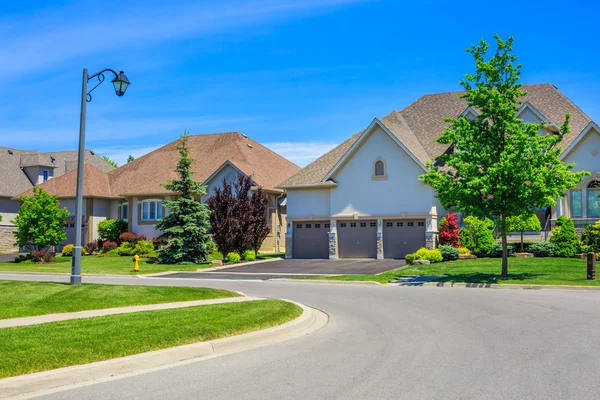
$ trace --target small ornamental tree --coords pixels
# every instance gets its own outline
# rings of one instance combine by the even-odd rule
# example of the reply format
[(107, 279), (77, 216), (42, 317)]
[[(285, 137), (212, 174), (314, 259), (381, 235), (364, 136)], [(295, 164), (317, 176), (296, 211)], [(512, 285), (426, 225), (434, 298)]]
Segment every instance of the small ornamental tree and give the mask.
[(460, 239), (459, 234), (457, 213), (448, 213), (440, 225), (440, 229), (439, 236), (440, 245), (449, 245), (456, 248), (460, 248)]
[(507, 218), (507, 232), (519, 232), (521, 241), (521, 253), (524, 249), (523, 232), (541, 232), (541, 226), (540, 221), (538, 217), (535, 213), (531, 213), (527, 215), (512, 217)]
[(156, 224), (156, 228), (162, 231), (161, 237), (166, 239), (166, 245), (159, 250), (157, 262), (165, 264), (188, 263), (198, 263), (206, 260), (209, 254), (208, 249), (210, 238), (208, 232), (210, 228), (209, 218), (211, 213), (206, 204), (201, 203), (200, 198), (206, 194), (206, 187), (192, 178), (193, 172), (190, 167), (194, 161), (189, 155), (188, 140), (187, 132), (184, 133), (177, 148), (180, 154), (180, 158), (175, 171), (180, 179), (171, 180), (163, 186), (168, 190), (179, 194), (176, 199), (163, 202), (165, 207), (169, 209), (169, 213)]
[(238, 179), (234, 186), (235, 197), (234, 212), (236, 216), (237, 224), (235, 224), (234, 249), (237, 253), (242, 254), (252, 246), (251, 241), (252, 224), (251, 205), (251, 198), (250, 193), (253, 182), (251, 178), (243, 174), (238, 174)]
[(233, 192), (233, 185), (223, 178), (221, 188), (217, 187), (213, 188), (214, 194), (208, 198), (207, 205), (211, 211), (210, 220), (212, 231), (212, 238), (223, 258), (228, 254), (234, 250), (234, 245), (237, 228), (237, 219), (236, 210), (234, 209), (235, 199)]
[(51, 196), (42, 189), (38, 187), (33, 188), (34, 193), (33, 197), (25, 196), (21, 197), (21, 206), (15, 219), (11, 222), (18, 228), (14, 234), (16, 238), (16, 245), (20, 247), (32, 247), (37, 250), (45, 249), (49, 246), (56, 246), (63, 242), (67, 236), (64, 227), (66, 218), (70, 217), (68, 210), (61, 207), (57, 196)]
[(577, 235), (573, 221), (565, 216), (561, 216), (557, 219), (555, 227), (552, 230), (552, 235), (549, 241), (555, 245), (554, 255), (558, 257), (573, 257), (577, 254), (579, 245)]
[(489, 46), (484, 40), (467, 50), (475, 59), (475, 74), (466, 74), (466, 79), (460, 82), (466, 92), (459, 96), (466, 100), (466, 106), (478, 111), (478, 117), (472, 120), (463, 116), (445, 120), (450, 124), (436, 141), (449, 146), (447, 151), (437, 158), (435, 166), (428, 164), (429, 171), (421, 176), (424, 182), (432, 186), (436, 191), (438, 197), (445, 209), (455, 208), (465, 213), (483, 218), (488, 216), (497, 222), (502, 240), (502, 277), (508, 276), (507, 219), (525, 214), (533, 209), (555, 205), (555, 198), (564, 198), (564, 192), (579, 183), (588, 172), (572, 172), (573, 164), (564, 164), (559, 157), (562, 152), (560, 145), (563, 138), (569, 131), (569, 115), (565, 116), (565, 121), (558, 133), (540, 134), (547, 122), (534, 123), (526, 122), (516, 116), (523, 103), (522, 97), (526, 94), (519, 83), (521, 66), (515, 64), (517, 57), (512, 54), (512, 37), (505, 42), (496, 34), (497, 47), (495, 53), (487, 59)]
[(267, 206), (264, 191), (259, 187), (252, 195), (250, 201), (250, 216), (251, 224), (250, 241), (252, 249), (257, 254), (262, 244), (270, 232), (270, 225), (267, 216)]

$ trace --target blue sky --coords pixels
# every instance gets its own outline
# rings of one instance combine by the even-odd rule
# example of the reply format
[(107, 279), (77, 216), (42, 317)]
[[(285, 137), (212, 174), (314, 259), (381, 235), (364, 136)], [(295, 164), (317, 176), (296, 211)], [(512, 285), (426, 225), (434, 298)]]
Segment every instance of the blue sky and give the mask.
[(515, 51), (523, 65), (523, 83), (553, 83), (596, 121), (600, 121), (600, 35), (596, 24), (585, 16), (597, 15), (598, 7), (589, 2), (506, 2), (487, 7), (486, 2), (318, 0), (286, 1), (124, 1), (108, 3), (66, 0), (3, 2), (0, 24), (0, 145), (45, 151), (77, 148), (82, 67), (94, 72), (107, 67), (125, 71), (132, 83), (125, 97), (116, 97), (108, 81), (94, 91), (94, 100), (88, 104), (87, 147), (123, 163), (129, 153), (138, 156), (176, 139), (185, 129), (194, 134), (239, 130), (302, 166), (364, 127), (374, 118), (402, 108), (426, 93), (459, 90), (458, 80), (473, 69), (472, 58), (463, 50), (481, 38), (491, 41), (493, 33), (515, 36)]

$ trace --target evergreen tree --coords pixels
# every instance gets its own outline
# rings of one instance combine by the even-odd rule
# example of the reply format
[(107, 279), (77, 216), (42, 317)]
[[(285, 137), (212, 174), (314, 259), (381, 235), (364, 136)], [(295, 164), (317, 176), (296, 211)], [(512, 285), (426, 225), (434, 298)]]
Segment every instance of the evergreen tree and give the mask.
[(555, 227), (552, 230), (552, 236), (549, 241), (555, 245), (554, 255), (558, 257), (573, 257), (577, 254), (579, 247), (577, 233), (573, 221), (565, 216), (561, 216), (557, 218)]
[(487, 60), (488, 45), (484, 40), (467, 50), (475, 58), (476, 74), (467, 74), (466, 79), (460, 82), (466, 91), (461, 97), (465, 99), (468, 106), (479, 111), (478, 118), (471, 120), (465, 117), (447, 119), (449, 126), (436, 141), (449, 145), (449, 150), (439, 157), (435, 166), (429, 164), (429, 171), (420, 177), (437, 191), (437, 195), (445, 209), (455, 208), (467, 214), (483, 217), (489, 217), (497, 221), (502, 239), (502, 277), (508, 276), (507, 219), (525, 214), (536, 208), (555, 205), (555, 198), (564, 197), (564, 192), (579, 183), (586, 172), (572, 172), (573, 164), (564, 164), (559, 158), (561, 152), (560, 143), (569, 130), (569, 114), (558, 133), (541, 135), (540, 131), (545, 128), (546, 122), (534, 123), (526, 122), (517, 117), (517, 113), (523, 102), (522, 98), (526, 93), (519, 82), (521, 66), (515, 64), (517, 57), (512, 54), (512, 37), (505, 42), (496, 34), (497, 51)]
[(129, 163), (135, 159), (132, 155), (129, 155), (127, 159), (127, 163)]
[(102, 156), (103, 160), (115, 168), (118, 168), (118, 164), (114, 161), (112, 160), (107, 156)]
[(211, 239), (208, 233), (210, 226), (209, 220), (210, 211), (206, 205), (201, 203), (200, 198), (206, 194), (206, 187), (192, 178), (193, 172), (190, 167), (194, 161), (189, 155), (188, 140), (187, 132), (184, 133), (177, 148), (180, 154), (180, 158), (175, 171), (180, 179), (171, 180), (164, 187), (168, 190), (179, 194), (176, 199), (163, 202), (165, 207), (169, 209), (168, 215), (164, 216), (155, 227), (163, 232), (161, 236), (166, 239), (167, 244), (159, 251), (158, 262), (164, 264), (187, 263), (198, 263), (206, 260), (209, 254), (208, 245)]

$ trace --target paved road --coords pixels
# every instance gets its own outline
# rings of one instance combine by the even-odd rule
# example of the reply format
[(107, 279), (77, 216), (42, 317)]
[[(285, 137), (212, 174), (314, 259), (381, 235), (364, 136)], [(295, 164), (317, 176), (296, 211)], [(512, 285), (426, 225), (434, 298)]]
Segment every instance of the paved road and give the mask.
[[(420, 288), (391, 286), (344, 285), (284, 282), (202, 281), (191, 279), (153, 279), (96, 277), (87, 279), (95, 282), (218, 287), (242, 291), (249, 295), (268, 296), (293, 299), (326, 311), (331, 320), (322, 330), (303, 338), (267, 347), (55, 394), (46, 399), (302, 399), (598, 399), (600, 395), (600, 355), (598, 338), (600, 330), (600, 292)], [(46, 277), (50, 280), (67, 278)]]
[(275, 274), (280, 273), (303, 274), (376, 274), (401, 267), (406, 265), (405, 260), (386, 259), (382, 260), (368, 259), (317, 260), (310, 260), (292, 259), (290, 260), (280, 260), (246, 265), (242, 264), (232, 267), (219, 270), (219, 272), (258, 273), (268, 273)]

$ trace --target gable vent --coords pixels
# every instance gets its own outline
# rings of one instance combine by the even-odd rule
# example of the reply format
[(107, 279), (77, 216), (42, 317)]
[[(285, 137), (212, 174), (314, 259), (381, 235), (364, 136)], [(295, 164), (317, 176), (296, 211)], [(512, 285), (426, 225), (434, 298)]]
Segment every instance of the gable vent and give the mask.
[(7, 150), (8, 152), (8, 154), (13, 155), (14, 154), (13, 150), (9, 149)]
[(246, 145), (250, 148), (252, 148), (254, 147), (250, 144), (248, 144)]

